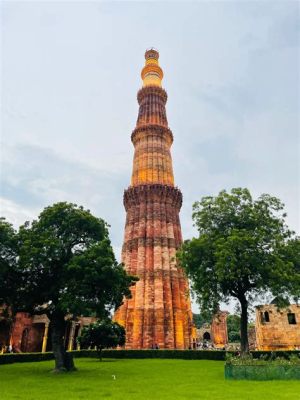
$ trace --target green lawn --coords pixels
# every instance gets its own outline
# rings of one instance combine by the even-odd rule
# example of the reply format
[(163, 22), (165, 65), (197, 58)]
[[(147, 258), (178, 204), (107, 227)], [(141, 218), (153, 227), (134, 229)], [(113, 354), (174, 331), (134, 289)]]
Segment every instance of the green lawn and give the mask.
[(95, 359), (75, 359), (78, 372), (56, 375), (49, 372), (53, 366), (53, 361), (30, 363), (19, 363), (8, 365), (0, 365), (0, 400), (16, 399), (29, 400), (41, 400), (45, 399), (58, 400), (88, 399), (149, 400), (173, 400), (177, 399), (222, 400), (251, 400), (260, 399), (264, 400), (295, 399), (300, 400), (300, 381), (272, 381), (264, 382), (242, 381), (224, 381), (224, 363), (219, 361), (146, 359), (140, 360), (105, 360), (101, 362)]

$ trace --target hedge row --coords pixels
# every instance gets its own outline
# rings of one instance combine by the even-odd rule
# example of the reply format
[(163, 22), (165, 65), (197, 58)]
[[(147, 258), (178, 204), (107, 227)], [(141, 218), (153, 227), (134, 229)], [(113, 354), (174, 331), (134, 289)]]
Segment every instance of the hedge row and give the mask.
[[(156, 358), (173, 359), (216, 360), (225, 360), (225, 351), (203, 351), (181, 350), (102, 350), (102, 358), (131, 359), (143, 359)], [(54, 357), (52, 352), (47, 353), (17, 353), (0, 355), (0, 364), (8, 364), (18, 362), (28, 362), (52, 360)], [(98, 352), (94, 350), (71, 351), (75, 358), (98, 358)]]
[(142, 359), (151, 358), (174, 359), (181, 359), (204, 360), (225, 360), (225, 356), (226, 352), (224, 351), (195, 350), (103, 350), (103, 357), (108, 358), (127, 358)]
[(279, 350), (281, 351), (251, 351), (253, 358), (257, 359), (263, 357), (267, 359), (275, 358), (279, 357), (287, 359), (289, 359), (291, 355), (296, 355), (300, 356), (300, 352), (299, 350), (295, 350), (287, 351)]
[(225, 365), (225, 378), (232, 380), (253, 380), (257, 381), (276, 380), (300, 380), (300, 370), (299, 366), (293, 365), (278, 365), (270, 364), (268, 365), (255, 365)]
[[(102, 350), (102, 358), (131, 359), (148, 359), (152, 358), (169, 359), (203, 360), (207, 360), (224, 361), (226, 357), (226, 351), (200, 350)], [(52, 360), (55, 359), (52, 352), (47, 353), (17, 353), (0, 355), (0, 364), (8, 364), (18, 362), (28, 362)], [(279, 351), (275, 352), (261, 351), (253, 351), (252, 354), (254, 358), (259, 358), (266, 355), (272, 357), (283, 357), (288, 358), (291, 354), (296, 354), (300, 355), (300, 351)], [(75, 358), (98, 358), (98, 353), (94, 350), (71, 351)]]
[[(235, 355), (235, 352), (228, 352), (221, 350), (103, 350), (101, 355), (105, 358), (110, 358), (123, 359), (127, 358), (136, 359), (156, 358), (179, 359), (206, 360), (224, 361), (227, 353)], [(266, 351), (251, 351), (253, 358), (259, 358), (263, 357), (270, 358), (282, 357), (288, 359), (292, 355), (300, 355), (300, 351), (278, 351), (274, 352)], [(98, 357), (96, 350), (82, 350), (73, 353), (75, 357)]]
[(19, 353), (1, 354), (0, 357), (0, 365), (3, 364), (9, 364), (17, 362), (26, 362), (45, 361), (54, 359), (54, 356), (52, 352), (48, 352), (46, 353)]

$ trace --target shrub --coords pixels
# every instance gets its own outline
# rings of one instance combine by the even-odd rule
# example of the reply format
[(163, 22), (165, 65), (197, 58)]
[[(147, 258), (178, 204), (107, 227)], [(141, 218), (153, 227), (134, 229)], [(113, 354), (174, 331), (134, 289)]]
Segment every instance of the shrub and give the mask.
[(195, 350), (167, 350), (161, 349), (163, 350), (103, 350), (103, 357), (112, 358), (131, 358), (140, 359), (151, 358), (170, 359), (174, 359), (209, 360), (218, 360), (220, 361), (225, 360), (225, 356), (226, 352), (224, 351)]
[(52, 352), (49, 352), (45, 353), (13, 353), (0, 355), (0, 365), (3, 364), (9, 364), (17, 362), (29, 362), (42, 361), (53, 360), (54, 356)]
[(226, 365), (245, 366), (260, 366), (264, 365), (266, 366), (277, 365), (281, 365), (283, 366), (288, 365), (292, 366), (292, 365), (300, 367), (300, 354), (287, 354), (279, 356), (274, 352), (269, 353), (271, 354), (266, 354), (262, 355), (258, 358), (254, 358), (252, 354), (250, 354), (247, 356), (238, 357), (231, 354), (226, 355)]
[(77, 338), (78, 343), (80, 344), (81, 348), (85, 349), (89, 347), (96, 348), (98, 352), (100, 360), (102, 360), (102, 350), (105, 348), (115, 348), (119, 346), (123, 346), (125, 343), (125, 331), (124, 327), (120, 325), (116, 322), (113, 322), (109, 319), (106, 320), (98, 321), (89, 325), (88, 327), (84, 327), (81, 336)]

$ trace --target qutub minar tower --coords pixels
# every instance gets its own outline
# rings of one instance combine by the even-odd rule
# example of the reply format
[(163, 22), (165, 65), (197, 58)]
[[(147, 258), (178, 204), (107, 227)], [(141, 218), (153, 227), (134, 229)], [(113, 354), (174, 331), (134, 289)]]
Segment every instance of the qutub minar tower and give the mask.
[(179, 189), (175, 187), (170, 149), (174, 137), (168, 126), (165, 106), (167, 99), (167, 93), (161, 86), (163, 72), (158, 62), (159, 54), (156, 50), (150, 49), (145, 52), (145, 65), (141, 73), (143, 84), (137, 95), (139, 110), (136, 126), (130, 137), (135, 148), (131, 184), (124, 194), (124, 205), (127, 213), (124, 240), (122, 251), (122, 260), (128, 273), (139, 277), (139, 280), (132, 289), (132, 298), (125, 301), (115, 314), (114, 319), (126, 328), (126, 349), (147, 349), (155, 347), (171, 349), (183, 349), (191, 346), (192, 320), (188, 283), (183, 271), (176, 263), (176, 251), (182, 243), (182, 238), (179, 214), (182, 203), (182, 195)]

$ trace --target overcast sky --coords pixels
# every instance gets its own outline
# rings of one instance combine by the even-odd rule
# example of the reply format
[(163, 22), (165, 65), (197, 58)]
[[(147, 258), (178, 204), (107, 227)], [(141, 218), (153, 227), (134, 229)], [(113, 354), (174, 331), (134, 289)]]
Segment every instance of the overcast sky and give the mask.
[(133, 149), (130, 138), (138, 113), (136, 94), (141, 85), (140, 71), (144, 64), (144, 51), (153, 46), (160, 51), (160, 62), (165, 74), (163, 84), (169, 95), (167, 109), (169, 124), (175, 137), (172, 151), (176, 184), (183, 192), (184, 200), (181, 216), (184, 239), (195, 234), (191, 221), (192, 203), (205, 195), (215, 195), (224, 188), (247, 187), (255, 197), (264, 192), (277, 196), (286, 204), (289, 225), (300, 233), (299, 98), (299, 2), (280, 1), (224, 2), (67, 2), (52, 1), (16, 2), (2, 2), (2, 83), (1, 214), (17, 226), (36, 217), (44, 207), (58, 201), (70, 201), (84, 206), (109, 223), (112, 243), (119, 259), (122, 243), (125, 214), (122, 202), (123, 191), (129, 184), (132, 167)]

